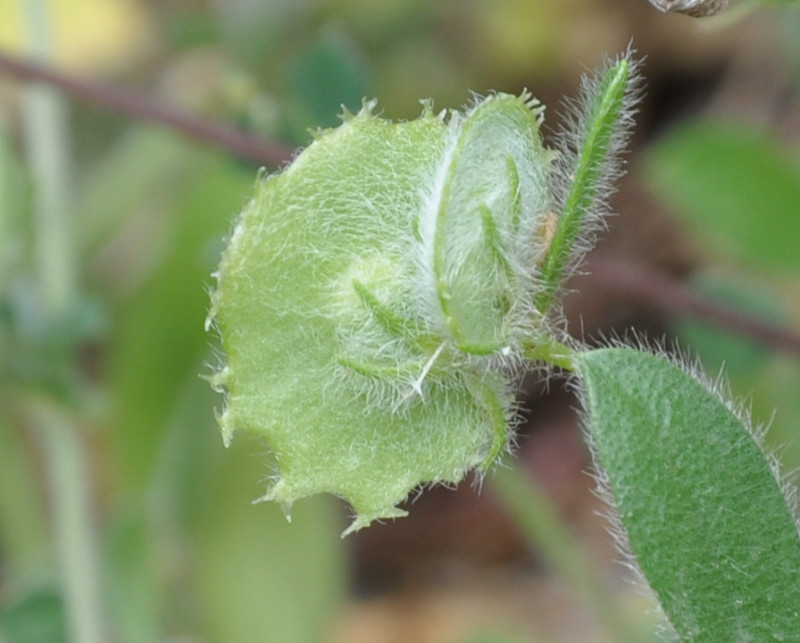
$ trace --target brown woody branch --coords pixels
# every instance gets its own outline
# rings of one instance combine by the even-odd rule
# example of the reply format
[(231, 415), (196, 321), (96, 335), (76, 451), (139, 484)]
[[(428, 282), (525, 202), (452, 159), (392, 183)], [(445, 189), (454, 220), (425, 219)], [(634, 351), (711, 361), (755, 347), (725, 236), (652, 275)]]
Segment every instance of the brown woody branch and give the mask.
[(0, 52), (0, 71), (25, 81), (38, 81), (58, 88), (70, 97), (94, 105), (101, 105), (111, 110), (125, 114), (133, 118), (157, 123), (183, 133), (192, 138), (229, 151), (241, 158), (260, 164), (276, 167), (281, 165), (291, 158), (292, 149), (285, 145), (261, 139), (232, 128), (216, 124), (190, 114), (185, 111), (137, 94), (93, 81), (80, 79), (58, 72), (39, 63), (19, 58)]
[[(120, 89), (92, 81), (78, 79), (33, 62), (0, 53), (0, 71), (22, 80), (41, 82), (58, 88), (71, 97), (95, 105), (100, 105), (138, 119), (152, 121), (183, 133), (190, 137), (228, 151), (238, 157), (275, 167), (283, 164), (291, 158), (292, 149), (282, 144), (251, 136), (231, 128), (215, 124), (149, 98)], [(599, 277), (608, 288), (635, 298), (672, 315), (683, 314), (693, 316), (778, 350), (800, 356), (800, 335), (774, 325), (756, 317), (710, 301), (678, 282), (642, 266), (594, 255), (592, 259), (592, 272)]]
[(607, 288), (641, 301), (670, 315), (687, 315), (733, 332), (757, 342), (785, 352), (800, 355), (800, 335), (775, 325), (765, 320), (739, 310), (713, 302), (679, 282), (644, 266), (603, 256), (598, 253), (592, 256), (590, 270)]

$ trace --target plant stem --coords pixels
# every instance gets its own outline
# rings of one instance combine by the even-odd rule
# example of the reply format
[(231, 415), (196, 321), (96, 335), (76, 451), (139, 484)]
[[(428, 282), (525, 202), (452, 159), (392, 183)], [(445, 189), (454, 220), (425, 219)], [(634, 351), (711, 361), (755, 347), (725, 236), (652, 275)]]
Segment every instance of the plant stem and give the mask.
[(525, 342), (523, 346), (525, 357), (532, 361), (543, 361), (568, 371), (572, 372), (574, 369), (573, 359), (574, 351), (567, 346), (550, 338), (541, 341), (531, 342)]
[[(54, 545), (59, 565), (61, 588), (67, 616), (69, 640), (82, 643), (100, 643), (104, 640), (99, 575), (94, 555), (97, 551), (91, 520), (89, 478), (78, 428), (66, 411), (48, 402), (33, 399), (31, 406), (37, 437), (44, 455), (51, 496), (51, 511)], [(62, 97), (49, 86), (30, 86), (25, 93), (24, 139), (34, 183), (33, 215), (35, 266), (44, 323), (58, 321), (68, 314), (77, 300), (77, 259), (69, 219), (69, 151), (66, 116)], [(35, 57), (47, 59), (50, 49), (49, 0), (27, 0), (24, 4), (29, 46)]]
[[(35, 262), (43, 306), (48, 315), (54, 317), (64, 314), (75, 300), (76, 284), (76, 265), (68, 216), (68, 140), (65, 111), (62, 97), (50, 87), (33, 85), (27, 88), (24, 95), (25, 116), (23, 120), (24, 136), (29, 162), (35, 185), (35, 195), (33, 204), (35, 239)], [(49, 51), (49, 33), (48, 4), (46, 0), (28, 0), (25, 4), (28, 41), (33, 54), (40, 58), (46, 58)]]
[(605, 628), (610, 641), (635, 641), (641, 638), (636, 628), (623, 617), (608, 588), (598, 575), (594, 565), (587, 557), (584, 549), (568, 529), (547, 497), (537, 483), (524, 473), (516, 462), (507, 467), (498, 467), (490, 480), (492, 487), (523, 532), (530, 543), (535, 545), (547, 562), (590, 607)]
[(64, 411), (43, 400), (32, 400), (30, 406), (36, 429), (35, 433), (44, 455), (49, 486), (53, 535), (67, 617), (69, 640), (78, 643), (101, 643), (105, 640), (101, 604), (98, 564), (95, 558), (96, 540), (92, 523), (88, 469), (77, 427)]

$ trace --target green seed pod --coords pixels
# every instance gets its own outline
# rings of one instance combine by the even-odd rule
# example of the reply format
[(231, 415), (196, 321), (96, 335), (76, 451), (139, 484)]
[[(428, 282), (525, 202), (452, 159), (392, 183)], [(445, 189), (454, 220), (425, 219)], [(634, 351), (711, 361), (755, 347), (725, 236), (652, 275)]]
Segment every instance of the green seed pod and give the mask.
[(473, 467), (485, 468), (505, 451), (513, 416), (512, 379), (523, 354), (522, 339), (533, 336), (540, 321), (535, 312), (536, 268), (546, 248), (541, 234), (550, 205), (546, 190), (553, 156), (539, 142), (540, 107), (529, 97), (498, 94), (479, 101), (463, 114), (434, 114), (428, 105), (419, 119), (395, 124), (373, 115), (374, 103), (367, 103), (357, 115), (346, 115), (341, 127), (324, 132), (282, 172), (258, 182), (254, 198), (241, 214), (220, 264), (209, 319), (220, 331), (228, 362), (211, 381), (228, 394), (220, 422), (226, 443), (238, 429), (264, 436), (280, 467), (264, 499), (279, 501), (287, 510), (296, 499), (324, 491), (344, 497), (358, 514), (349, 532), (376, 520), (405, 514), (395, 506), (420, 483), (457, 482)]

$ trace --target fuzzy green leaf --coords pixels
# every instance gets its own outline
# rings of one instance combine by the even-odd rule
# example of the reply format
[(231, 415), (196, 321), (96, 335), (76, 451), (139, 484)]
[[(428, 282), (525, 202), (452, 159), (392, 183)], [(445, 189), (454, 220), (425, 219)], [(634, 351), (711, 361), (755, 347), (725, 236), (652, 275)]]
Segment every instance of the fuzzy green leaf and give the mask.
[(435, 115), (428, 107), (418, 120), (394, 124), (373, 115), (371, 103), (334, 130), (325, 131), (283, 172), (258, 183), (255, 196), (241, 216), (220, 264), (211, 317), (221, 332), (228, 363), (211, 381), (228, 393), (220, 421), (226, 441), (239, 429), (263, 435), (280, 467), (265, 497), (288, 508), (299, 498), (326, 491), (347, 499), (357, 514), (350, 531), (378, 519), (405, 515), (396, 505), (421, 483), (459, 481), (472, 467), (487, 466), (504, 451), (513, 411), (509, 367), (522, 362), (522, 336), (530, 336), (540, 216), (548, 209), (547, 182), (551, 156), (539, 141), (540, 110), (530, 98), (497, 94), (479, 102), (464, 114)]
[(738, 641), (795, 640), (800, 627), (800, 541), (790, 507), (769, 461), (744, 421), (708, 386), (670, 360), (630, 348), (608, 348), (583, 353), (575, 358), (585, 385), (585, 403), (593, 452), (607, 482), (633, 555), (678, 635), (686, 641)]

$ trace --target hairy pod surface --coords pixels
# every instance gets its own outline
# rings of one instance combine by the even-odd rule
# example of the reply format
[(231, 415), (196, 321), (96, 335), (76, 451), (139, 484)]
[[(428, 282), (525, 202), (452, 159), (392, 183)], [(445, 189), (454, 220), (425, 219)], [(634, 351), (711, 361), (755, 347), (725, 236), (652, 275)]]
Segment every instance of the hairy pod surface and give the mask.
[(366, 103), (357, 115), (346, 115), (340, 127), (323, 132), (282, 172), (258, 182), (253, 199), (240, 216), (221, 261), (209, 319), (220, 331), (228, 362), (211, 380), (227, 394), (220, 422), (226, 443), (239, 429), (264, 436), (280, 467), (263, 499), (280, 502), (287, 511), (296, 499), (324, 491), (344, 497), (357, 513), (349, 532), (378, 519), (405, 515), (396, 505), (421, 483), (458, 482), (471, 468), (488, 466), (506, 449), (510, 424), (514, 421), (511, 387), (515, 369), (522, 361), (522, 341), (535, 333), (538, 320), (534, 304), (537, 266), (546, 248), (543, 231), (550, 204), (546, 187), (553, 157), (540, 143), (541, 108), (530, 97), (499, 94), (480, 100), (464, 113), (434, 114), (428, 105), (416, 121), (393, 123), (373, 115), (374, 103)]

